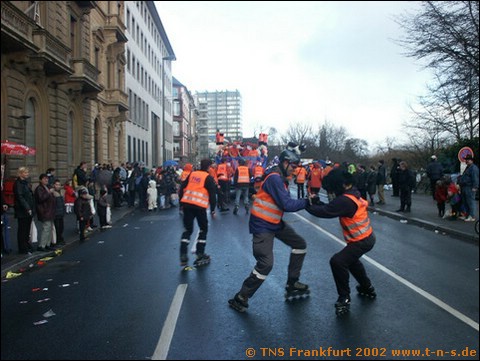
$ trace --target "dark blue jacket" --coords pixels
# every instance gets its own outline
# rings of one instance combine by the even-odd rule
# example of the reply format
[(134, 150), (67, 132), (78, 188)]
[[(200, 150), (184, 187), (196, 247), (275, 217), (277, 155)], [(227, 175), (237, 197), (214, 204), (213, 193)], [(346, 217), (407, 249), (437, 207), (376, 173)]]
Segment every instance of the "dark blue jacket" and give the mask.
[[(294, 212), (303, 209), (307, 206), (308, 200), (304, 199), (295, 199), (291, 198), (289, 190), (285, 186), (285, 179), (279, 174), (280, 170), (276, 167), (271, 170), (272, 176), (268, 177), (261, 185), (264, 191), (268, 193), (272, 197), (279, 208), (283, 209), (284, 212)], [(250, 233), (254, 234), (263, 233), (273, 233), (283, 228), (283, 219), (279, 224), (275, 224), (268, 222), (253, 215), (250, 215), (249, 226)]]

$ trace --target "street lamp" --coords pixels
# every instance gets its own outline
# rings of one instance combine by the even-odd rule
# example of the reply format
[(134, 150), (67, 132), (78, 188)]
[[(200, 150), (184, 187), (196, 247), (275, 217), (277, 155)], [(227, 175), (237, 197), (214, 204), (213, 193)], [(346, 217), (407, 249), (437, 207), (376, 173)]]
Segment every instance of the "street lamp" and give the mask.
[(175, 56), (167, 56), (162, 58), (162, 144), (163, 162), (167, 161), (166, 157), (167, 153), (166, 146), (166, 136), (165, 132), (166, 128), (165, 121), (165, 98), (166, 100), (165, 91), (165, 69), (164, 65), (166, 60), (168, 61), (175, 60)]

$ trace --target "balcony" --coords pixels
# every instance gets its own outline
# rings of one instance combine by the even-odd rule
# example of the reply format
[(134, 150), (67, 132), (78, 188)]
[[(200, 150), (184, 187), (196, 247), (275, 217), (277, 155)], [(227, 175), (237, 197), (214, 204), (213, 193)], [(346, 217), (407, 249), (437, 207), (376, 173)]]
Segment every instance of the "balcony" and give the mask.
[(69, 83), (77, 83), (80, 87), (82, 89), (82, 93), (92, 94), (97, 94), (103, 90), (103, 88), (98, 82), (98, 78), (99, 70), (92, 65), (87, 59), (76, 58), (71, 60), (71, 64), (73, 69), (73, 73), (69, 79)]
[(105, 99), (107, 104), (111, 106), (117, 106), (119, 112), (125, 112), (129, 109), (128, 106), (128, 96), (123, 90), (119, 89), (107, 89), (109, 90), (105, 90)]
[(56, 75), (70, 75), (72, 72), (69, 65), (70, 49), (65, 45), (36, 23), (35, 21), (9, 2), (1, 2), (1, 30), (2, 54), (12, 54), (12, 59), (15, 63), (28, 65), (28, 63), (35, 63), (35, 69), (44, 68), (47, 76)]
[(106, 24), (104, 28), (106, 30), (113, 30), (115, 33), (118, 42), (125, 43), (128, 41), (128, 40), (125, 34), (125, 29), (126, 29), (125, 25), (121, 19), (119, 15), (107, 15)]

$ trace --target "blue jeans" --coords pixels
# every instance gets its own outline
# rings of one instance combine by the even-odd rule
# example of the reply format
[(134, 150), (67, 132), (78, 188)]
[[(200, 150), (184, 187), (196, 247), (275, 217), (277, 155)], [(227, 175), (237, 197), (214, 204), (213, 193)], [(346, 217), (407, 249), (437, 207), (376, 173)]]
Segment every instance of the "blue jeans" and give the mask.
[(472, 187), (468, 186), (461, 187), (462, 202), (467, 216), (475, 217), (476, 213), (476, 209), (475, 192), (472, 191)]
[(237, 190), (236, 191), (235, 206), (238, 207), (240, 202), (241, 195), (243, 194), (244, 204), (247, 208), (249, 205), (249, 188), (247, 187), (239, 187), (235, 189)]

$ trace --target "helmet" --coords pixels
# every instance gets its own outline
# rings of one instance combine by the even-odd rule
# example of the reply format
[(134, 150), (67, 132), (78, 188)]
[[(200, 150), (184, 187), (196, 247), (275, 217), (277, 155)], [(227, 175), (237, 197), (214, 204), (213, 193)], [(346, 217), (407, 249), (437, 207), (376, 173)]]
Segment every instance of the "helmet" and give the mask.
[(295, 152), (288, 149), (284, 149), (286, 150), (283, 150), (279, 157), (280, 164), (281, 162), (282, 164), (285, 160), (290, 162), (291, 163), (299, 163), (301, 160), (299, 155)]

